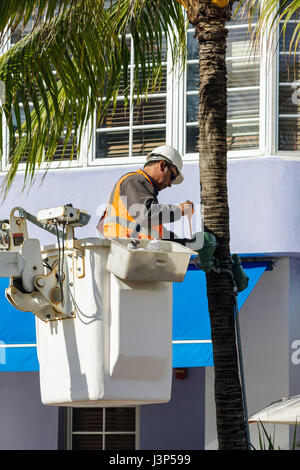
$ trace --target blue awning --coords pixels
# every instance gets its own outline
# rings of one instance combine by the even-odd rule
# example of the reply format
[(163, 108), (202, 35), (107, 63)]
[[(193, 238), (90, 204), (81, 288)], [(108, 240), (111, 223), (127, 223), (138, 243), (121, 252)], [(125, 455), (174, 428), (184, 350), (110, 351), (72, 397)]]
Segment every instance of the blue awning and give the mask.
[[(206, 286), (205, 273), (191, 264), (187, 272), (183, 283), (173, 283), (173, 367), (196, 367), (213, 366), (213, 360), (211, 336), (210, 323), (206, 290)], [(238, 294), (238, 308), (240, 309), (265, 270), (269, 270), (271, 265), (271, 261), (253, 261), (249, 262), (242, 262), (244, 270), (249, 279), (248, 288)]]
[[(183, 283), (173, 283), (173, 367), (213, 366), (210, 326), (206, 294), (205, 273), (190, 265)], [(0, 278), (0, 371), (39, 371), (36, 346), (35, 317), (31, 312), (22, 312), (11, 306), (5, 297), (5, 290), (9, 282), (8, 278)], [(238, 295), (238, 306), (241, 307), (265, 270), (269, 268), (270, 262), (251, 262), (242, 264), (249, 279), (249, 287)]]
[(36, 344), (35, 317), (31, 312), (23, 312), (16, 309), (8, 302), (5, 296), (5, 290), (9, 283), (9, 278), (0, 278), (0, 367), (0, 371), (35, 371), (39, 370), (39, 366), (37, 358)]

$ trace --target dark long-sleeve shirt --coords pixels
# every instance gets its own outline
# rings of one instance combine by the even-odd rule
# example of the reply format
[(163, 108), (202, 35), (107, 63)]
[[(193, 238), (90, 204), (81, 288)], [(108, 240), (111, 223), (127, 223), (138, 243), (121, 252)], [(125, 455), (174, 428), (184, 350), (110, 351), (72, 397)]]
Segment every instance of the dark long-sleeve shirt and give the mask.
[[(158, 191), (154, 182), (150, 175), (148, 175), (146, 171), (142, 170), (141, 172), (130, 174), (121, 182), (119, 190), (119, 195), (131, 216), (135, 219), (137, 233), (140, 229), (140, 227), (147, 227), (161, 225), (179, 220), (181, 217), (181, 210), (179, 206), (175, 204), (160, 204), (158, 200)], [(173, 233), (163, 228), (163, 237), (168, 239), (176, 237)], [(109, 202), (111, 204), (113, 200), (118, 182), (117, 182), (112, 191)]]

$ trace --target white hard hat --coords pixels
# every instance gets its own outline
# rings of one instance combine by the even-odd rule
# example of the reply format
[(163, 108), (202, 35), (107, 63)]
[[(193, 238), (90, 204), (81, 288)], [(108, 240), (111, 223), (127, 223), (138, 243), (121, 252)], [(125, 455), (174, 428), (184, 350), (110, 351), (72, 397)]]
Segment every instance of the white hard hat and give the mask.
[(182, 157), (177, 150), (172, 147), (168, 145), (163, 145), (156, 148), (150, 153), (147, 156), (147, 162), (154, 161), (164, 160), (177, 168), (178, 172), (178, 176), (176, 178), (171, 184), (181, 184), (184, 178), (181, 172), (183, 165)]

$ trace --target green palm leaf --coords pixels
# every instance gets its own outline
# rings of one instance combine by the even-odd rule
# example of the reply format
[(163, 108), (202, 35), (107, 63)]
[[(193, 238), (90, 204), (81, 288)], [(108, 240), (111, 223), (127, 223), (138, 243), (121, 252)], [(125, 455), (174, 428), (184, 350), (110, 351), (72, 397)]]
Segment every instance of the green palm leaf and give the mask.
[[(26, 157), (26, 174), (34, 172), (36, 163), (40, 164), (42, 160), (40, 145), (36, 145), (37, 141), (48, 145), (44, 159), (50, 162), (60, 141), (63, 131), (68, 137), (72, 131), (79, 142), (88, 120), (95, 110), (98, 96), (104, 93), (110, 98), (116, 94), (115, 88), (106, 86), (106, 82), (117, 83), (119, 72), (115, 65), (114, 57), (106, 52), (110, 49), (118, 50), (119, 40), (110, 27), (108, 15), (103, 9), (102, 2), (96, 5), (89, 1), (76, 6), (70, 11), (65, 10), (55, 18), (36, 27), (32, 33), (21, 40), (0, 58), (0, 79), (5, 85), (5, 101), (0, 111), (4, 113), (8, 126), (11, 163), (11, 169), (6, 181), (10, 182), (22, 158)], [(26, 118), (23, 123), (21, 119), (20, 105)]]
[[(0, 111), (0, 115), (4, 114), (8, 125), (11, 168), (4, 183), (7, 191), (21, 161), (26, 160), (26, 176), (32, 178), (36, 169), (45, 161), (50, 163), (64, 133), (66, 146), (68, 136), (73, 138), (73, 148), (79, 151), (81, 139), (89, 119), (94, 123), (96, 112), (99, 122), (103, 119), (111, 101), (115, 104), (121, 84), (124, 88), (126, 104), (130, 87), (130, 78), (129, 70), (131, 53), (128, 35), (132, 35), (135, 65), (133, 77), (134, 91), (138, 98), (159, 88), (162, 78), (162, 59), (166, 41), (170, 41), (173, 64), (180, 57), (185, 58), (185, 35), (186, 23), (181, 4), (176, 1), (129, 0), (111, 1), (98, 0), (36, 1), (26, 2), (12, 2), (3, 13), (1, 27), (3, 32), (9, 25), (12, 29), (35, 12), (37, 20), (31, 32), (0, 57), (0, 79), (5, 86), (5, 101)], [(0, 130), (1, 152), (4, 144)]]
[(262, 2), (259, 0), (240, 0), (237, 9), (243, 11), (247, 17), (250, 24), (254, 16), (259, 12), (259, 16), (256, 22), (255, 35), (257, 40), (262, 34), (266, 34), (269, 45), (277, 42), (277, 31), (280, 31), (284, 42), (285, 40), (287, 27), (290, 20), (293, 19), (298, 21), (298, 24), (296, 25), (291, 38), (289, 41), (289, 52), (290, 54), (298, 48), (300, 37), (300, 25), (299, 21), (300, 5), (300, 0), (266, 0)]

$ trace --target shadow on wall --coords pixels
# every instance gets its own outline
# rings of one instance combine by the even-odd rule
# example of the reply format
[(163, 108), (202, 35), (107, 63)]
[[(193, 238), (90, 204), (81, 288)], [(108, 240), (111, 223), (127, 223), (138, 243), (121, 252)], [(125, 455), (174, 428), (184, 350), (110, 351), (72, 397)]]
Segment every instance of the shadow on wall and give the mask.
[(186, 378), (181, 380), (175, 378), (175, 374), (173, 369), (172, 393), (170, 403), (140, 406), (140, 450), (203, 450), (205, 443), (205, 367), (186, 368), (187, 374)]

